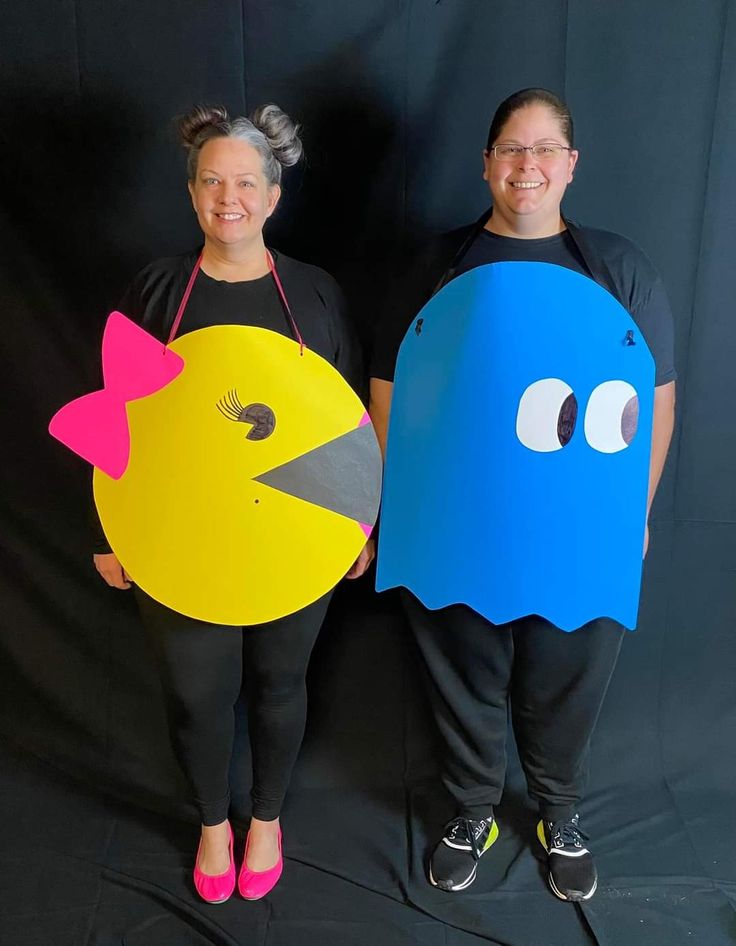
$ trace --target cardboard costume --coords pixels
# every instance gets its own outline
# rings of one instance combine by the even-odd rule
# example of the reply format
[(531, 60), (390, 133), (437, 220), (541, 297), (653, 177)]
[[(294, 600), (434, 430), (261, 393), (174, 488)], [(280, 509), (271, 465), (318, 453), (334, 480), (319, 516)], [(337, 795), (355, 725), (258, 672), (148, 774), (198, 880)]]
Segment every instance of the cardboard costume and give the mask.
[(377, 577), (378, 590), (403, 584), (431, 609), (463, 602), (496, 624), (537, 613), (568, 632), (595, 618), (608, 616), (631, 628), (636, 625), (645, 523), (654, 387), (654, 361), (639, 328), (621, 304), (594, 280), (552, 264), (513, 262), (480, 266), (447, 283), (422, 309), (411, 324), (399, 351), (388, 438)]
[[(95, 465), (94, 494), (100, 518), (111, 547), (132, 578), (147, 594), (174, 610), (205, 621), (236, 626), (263, 623), (297, 611), (329, 592), (355, 561), (376, 519), (380, 490), (380, 451), (363, 405), (337, 369), (303, 345), (276, 274), (272, 271), (297, 341), (266, 329), (243, 325), (213, 325), (181, 336), (166, 346), (119, 313), (110, 315), (103, 343), (105, 389), (66, 405), (51, 421), (50, 432)], [(196, 273), (196, 266), (169, 337), (174, 338)]]

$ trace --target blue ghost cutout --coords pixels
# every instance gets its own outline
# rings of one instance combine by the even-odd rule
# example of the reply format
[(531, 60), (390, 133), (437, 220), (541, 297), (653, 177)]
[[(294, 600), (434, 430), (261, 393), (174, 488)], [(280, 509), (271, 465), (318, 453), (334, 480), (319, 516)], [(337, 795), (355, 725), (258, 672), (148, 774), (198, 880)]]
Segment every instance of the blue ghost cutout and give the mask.
[(503, 262), (475, 268), (450, 282), (428, 302), (410, 326), (398, 356), (387, 449), (377, 573), (377, 590), (404, 585), (430, 609), (463, 602), (497, 625), (531, 614), (539, 614), (567, 632), (606, 615), (633, 629), (637, 620), (645, 523), (654, 390), (654, 361), (638, 326), (616, 299), (591, 279), (551, 263)]

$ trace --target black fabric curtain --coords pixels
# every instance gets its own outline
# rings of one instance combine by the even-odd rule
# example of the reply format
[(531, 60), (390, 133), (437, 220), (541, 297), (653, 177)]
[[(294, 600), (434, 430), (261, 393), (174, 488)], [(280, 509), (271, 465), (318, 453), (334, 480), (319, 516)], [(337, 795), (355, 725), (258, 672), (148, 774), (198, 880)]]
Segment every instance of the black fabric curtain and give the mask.
[[(0, 303), (1, 307), (0, 708), (8, 850), (0, 856), (4, 943), (155, 942), (373, 943), (380, 933), (387, 943), (624, 944), (733, 943), (735, 939), (736, 863), (733, 824), (736, 636), (736, 326), (736, 225), (736, 0), (375, 0), (368, 2), (133, 0), (36, 0), (3, 4), (0, 55)], [(178, 874), (158, 931), (112, 938), (134, 914), (144, 928), (150, 886), (158, 884), (144, 855), (115, 860), (108, 843), (94, 857), (96, 891), (126, 875), (126, 898), (85, 915), (87, 941), (50, 892), (69, 875), (48, 841), (46, 865), (57, 881), (16, 887), (37, 812), (56, 812), (47, 780), (71, 775), (58, 797), (93, 788), (87, 807), (58, 817), (103, 836), (118, 800), (133, 805), (154, 837), (164, 815), (193, 823), (195, 815), (169, 749), (156, 671), (130, 594), (107, 590), (92, 569), (85, 509), (89, 470), (45, 433), (57, 407), (96, 385), (101, 327), (137, 268), (152, 259), (188, 250), (199, 240), (171, 120), (196, 102), (223, 103), (236, 115), (273, 100), (304, 124), (307, 163), (287, 176), (285, 199), (270, 226), (270, 244), (334, 273), (346, 291), (367, 350), (374, 327), (391, 304), (388, 277), (404, 250), (424, 236), (474, 220), (488, 203), (480, 159), (491, 114), (503, 96), (528, 85), (548, 86), (572, 107), (581, 157), (564, 209), (581, 223), (620, 231), (641, 245), (662, 273), (677, 319), (678, 429), (654, 509), (639, 630), (628, 636), (595, 738), (586, 822), (594, 834), (602, 890), (582, 910), (552, 899), (531, 851), (534, 820), (515, 764), (500, 819), (510, 825), (480, 888), (463, 897), (442, 895), (425, 884), (423, 859), (439, 824), (450, 814), (436, 781), (436, 755), (414, 657), (392, 595), (376, 597), (369, 578), (339, 592), (310, 669), (311, 710), (307, 737), (284, 817), (292, 838), (293, 879), (279, 909), (236, 917), (237, 903), (213, 933)], [(235, 801), (247, 819), (246, 748), (241, 730)]]

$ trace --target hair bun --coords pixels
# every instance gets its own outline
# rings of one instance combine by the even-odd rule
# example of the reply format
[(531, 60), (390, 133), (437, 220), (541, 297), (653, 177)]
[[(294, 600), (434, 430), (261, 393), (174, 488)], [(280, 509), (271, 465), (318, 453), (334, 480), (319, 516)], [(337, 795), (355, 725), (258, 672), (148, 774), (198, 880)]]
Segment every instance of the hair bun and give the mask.
[(303, 154), (303, 145), (299, 135), (300, 127), (283, 111), (276, 104), (266, 104), (256, 109), (250, 117), (250, 122), (263, 133), (267, 140), (277, 161), (284, 167), (291, 167), (299, 161)]
[(195, 145), (202, 131), (211, 127), (215, 128), (229, 122), (228, 110), (221, 106), (204, 106), (200, 105), (194, 107), (187, 113), (179, 119), (178, 128), (181, 143), (187, 150)]

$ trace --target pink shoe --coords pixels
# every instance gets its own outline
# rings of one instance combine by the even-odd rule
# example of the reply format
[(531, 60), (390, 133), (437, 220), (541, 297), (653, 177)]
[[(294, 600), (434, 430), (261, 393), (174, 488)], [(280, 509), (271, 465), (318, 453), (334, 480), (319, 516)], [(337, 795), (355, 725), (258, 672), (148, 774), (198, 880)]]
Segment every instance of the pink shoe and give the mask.
[(278, 844), (279, 854), (277, 863), (272, 867), (264, 871), (253, 871), (247, 865), (247, 852), (250, 833), (246, 841), (246, 849), (238, 881), (238, 886), (241, 896), (248, 900), (256, 900), (262, 898), (271, 891), (278, 881), (283, 871), (282, 842), (282, 833), (279, 827), (278, 836)]
[(204, 874), (200, 869), (198, 863), (199, 854), (201, 849), (201, 840), (198, 848), (194, 871), (194, 883), (196, 891), (203, 900), (209, 903), (222, 903), (229, 899), (235, 889), (235, 866), (233, 854), (233, 847), (234, 841), (232, 829), (228, 822), (229, 838), (229, 851), (230, 861), (229, 866), (224, 873), (213, 875)]

